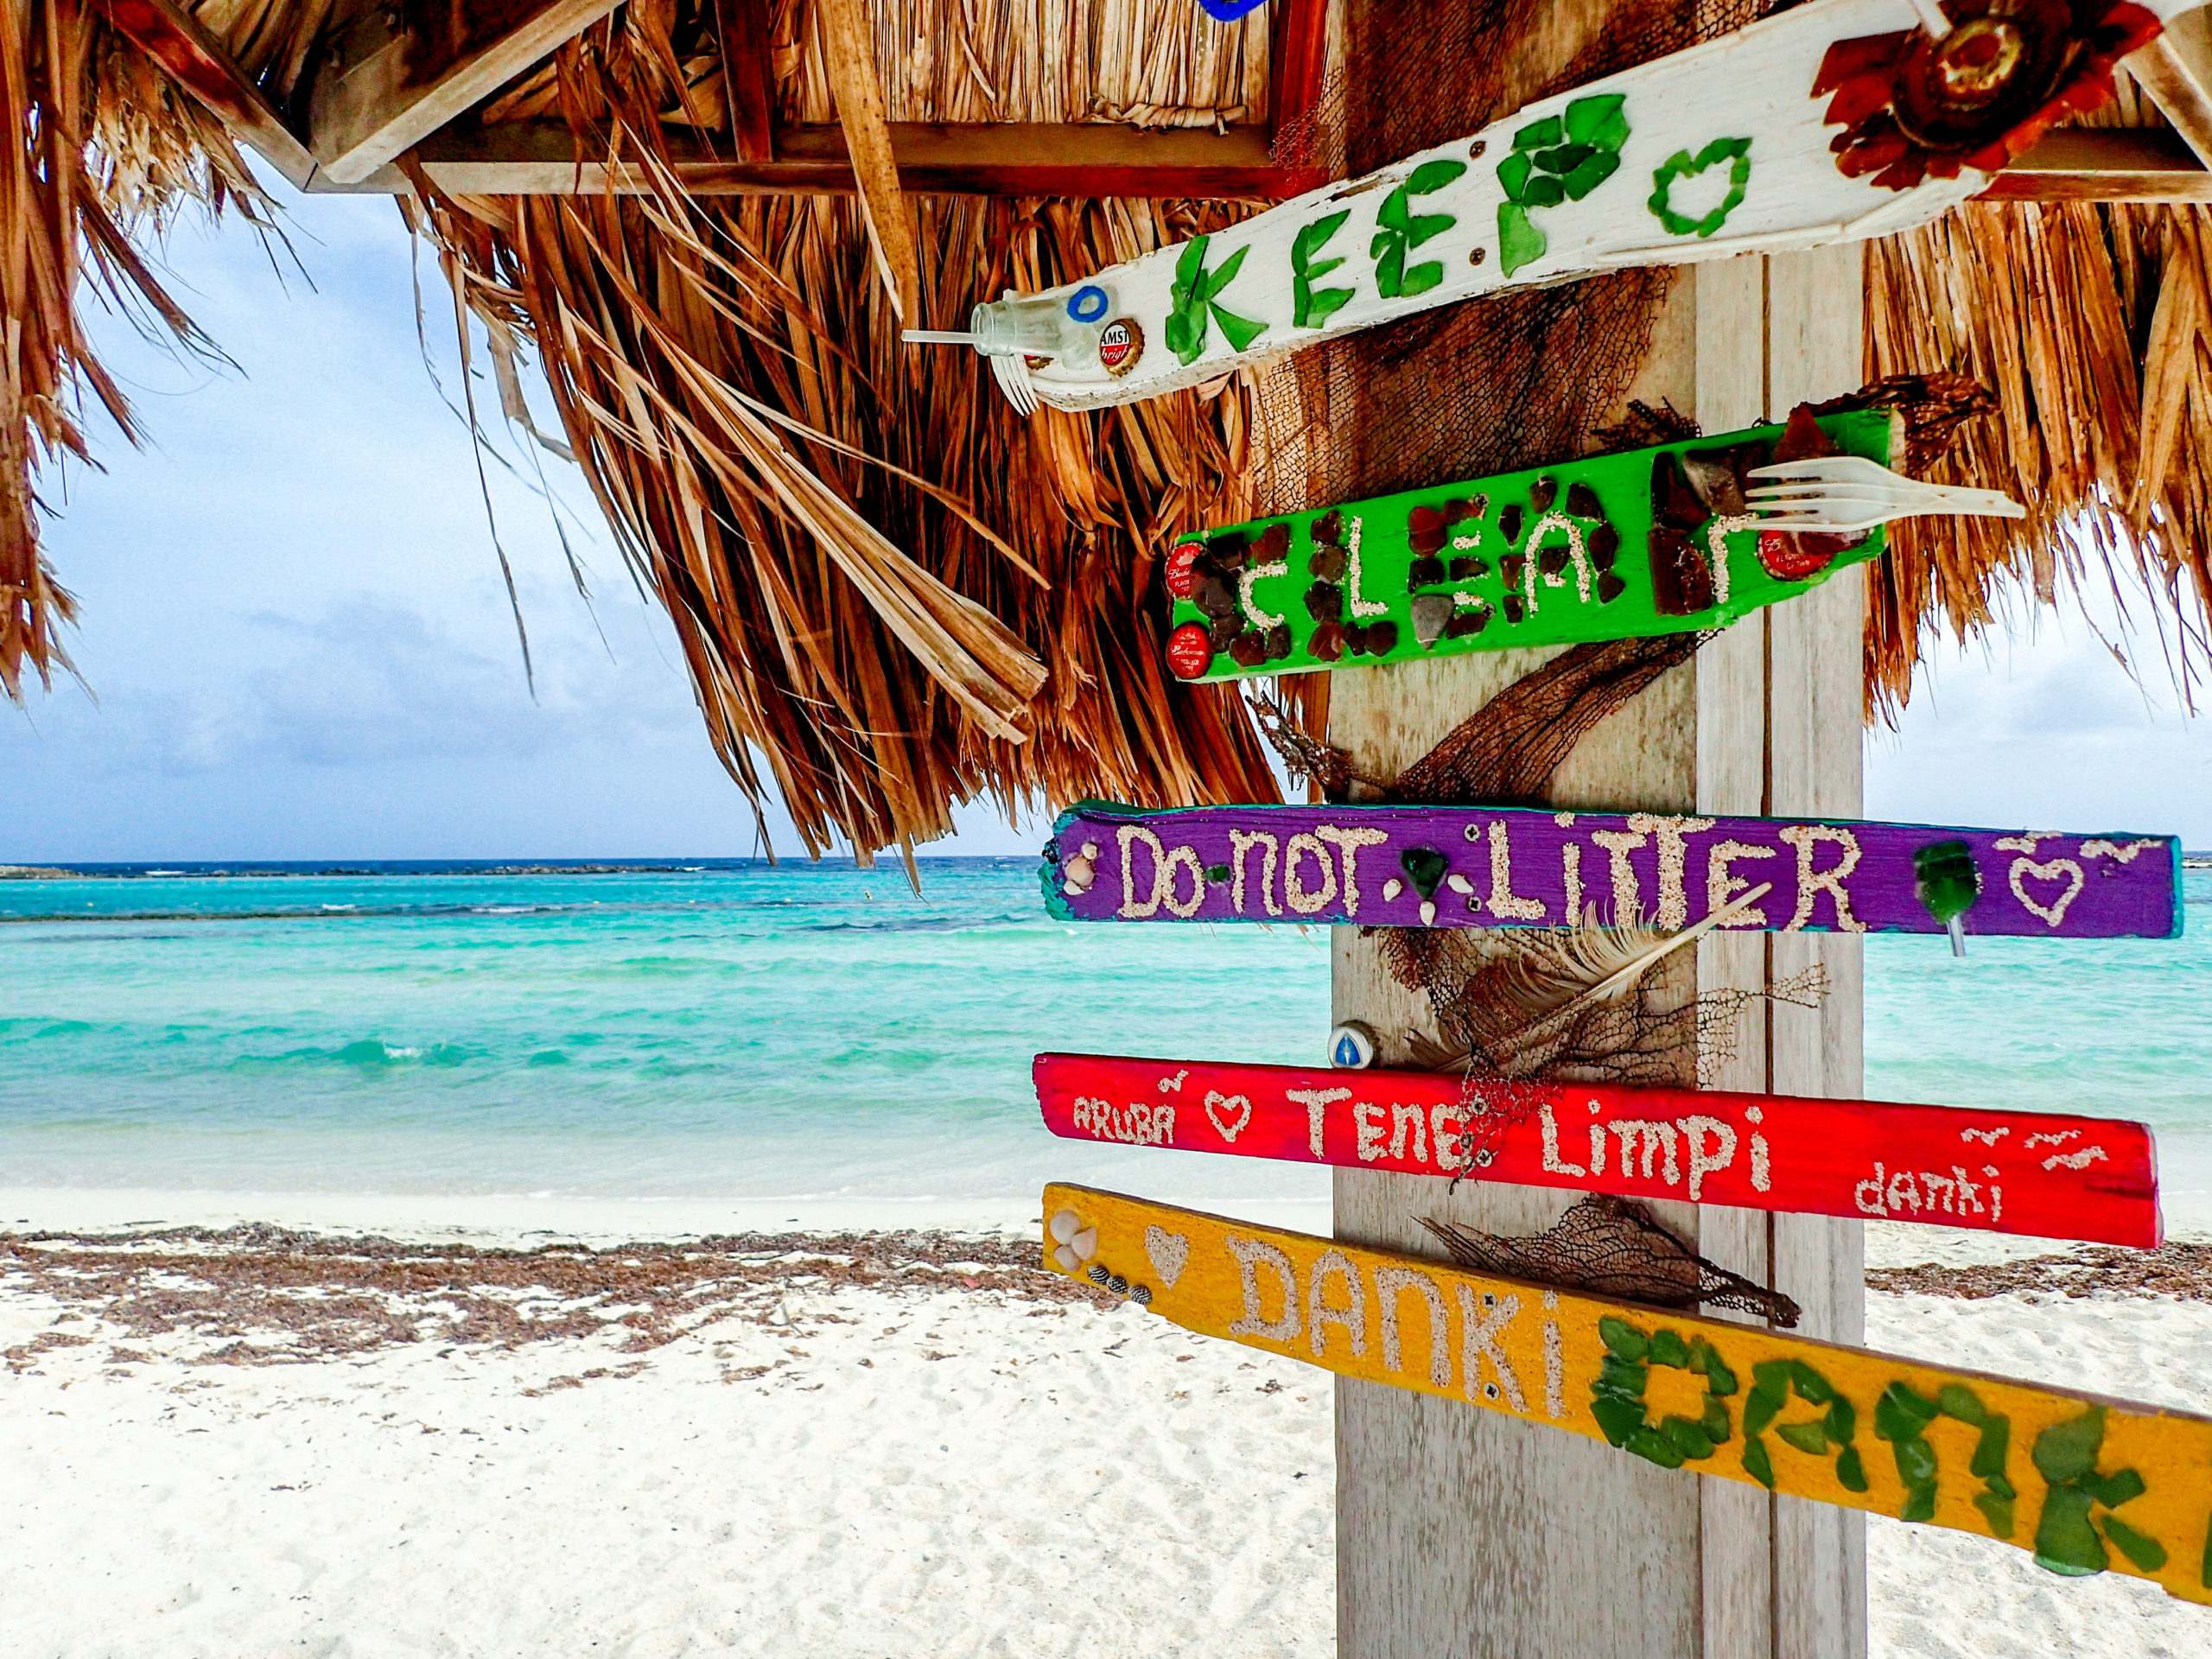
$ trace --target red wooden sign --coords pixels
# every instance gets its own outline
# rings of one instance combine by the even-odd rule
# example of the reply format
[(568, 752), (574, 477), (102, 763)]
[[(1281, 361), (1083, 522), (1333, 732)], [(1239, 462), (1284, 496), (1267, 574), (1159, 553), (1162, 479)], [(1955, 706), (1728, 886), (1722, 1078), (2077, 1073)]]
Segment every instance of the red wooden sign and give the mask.
[(2152, 1135), (2142, 1123), (2082, 1116), (1618, 1085), (1463, 1078), (1454, 1073), (1305, 1068), (1045, 1053), (1033, 1065), (1045, 1123), (1059, 1136), (1417, 1174), (1442, 1175), (1761, 1210), (1930, 1224), (2009, 1234), (2153, 1247), (2162, 1239)]

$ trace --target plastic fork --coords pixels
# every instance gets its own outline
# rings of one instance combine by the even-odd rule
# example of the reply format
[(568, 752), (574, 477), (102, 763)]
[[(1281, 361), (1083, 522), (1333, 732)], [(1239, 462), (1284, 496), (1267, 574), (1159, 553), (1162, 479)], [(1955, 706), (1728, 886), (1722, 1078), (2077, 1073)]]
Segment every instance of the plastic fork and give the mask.
[(1026, 365), (1020, 357), (992, 355), (988, 359), (994, 377), (1013, 406), (1026, 418), (1034, 414), (1038, 401)]
[(1905, 477), (1863, 457), (1831, 455), (1751, 468), (1748, 476), (1776, 481), (1745, 492), (1746, 505), (1758, 516), (1760, 529), (1839, 533), (1865, 531), (1897, 518), (1935, 514), (2024, 518), (2024, 506), (1997, 491), (1929, 484)]

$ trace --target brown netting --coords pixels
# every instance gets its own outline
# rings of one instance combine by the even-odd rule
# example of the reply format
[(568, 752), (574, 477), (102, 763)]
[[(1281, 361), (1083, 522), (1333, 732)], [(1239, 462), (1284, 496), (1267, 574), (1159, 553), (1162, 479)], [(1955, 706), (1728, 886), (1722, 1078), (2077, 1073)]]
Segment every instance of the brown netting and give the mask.
[(1520, 1238), (1487, 1234), (1425, 1217), (1421, 1223), (1442, 1244), (1455, 1262), (1470, 1269), (1668, 1308), (1718, 1307), (1738, 1309), (1783, 1328), (1796, 1327), (1802, 1312), (1791, 1298), (1717, 1266), (1660, 1225), (1642, 1205), (1616, 1197), (1594, 1195), (1580, 1200), (1546, 1232)]
[[(1655, 316), (1676, 278), (1672, 270), (1639, 268), (1445, 308), (1305, 350), (1261, 376), (1262, 493), (1270, 512), (1288, 512), (1454, 478), (1503, 471), (1584, 454), (1646, 355)], [(1761, 0), (1625, 0), (1602, 16), (1567, 16), (1540, 0), (1348, 0), (1343, 59), (1361, 73), (1332, 72), (1314, 118), (1287, 126), (1276, 138), (1278, 159), (1356, 175), (1477, 130), (1535, 99), (1592, 80), (1744, 27), (1771, 9)], [(1563, 73), (1531, 68), (1567, 62)]]

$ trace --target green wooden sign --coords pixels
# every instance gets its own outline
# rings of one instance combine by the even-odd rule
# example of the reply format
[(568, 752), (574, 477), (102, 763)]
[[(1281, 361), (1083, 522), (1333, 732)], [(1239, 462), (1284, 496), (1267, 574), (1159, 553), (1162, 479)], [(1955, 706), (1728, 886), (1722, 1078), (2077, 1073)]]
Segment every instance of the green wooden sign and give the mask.
[[(1771, 426), (1428, 488), (1212, 531), (1177, 543), (1166, 564), (1174, 617), (1166, 654), (1181, 678), (1205, 680), (1409, 660), (1447, 653), (1634, 638), (1720, 627), (1752, 611), (1806, 592), (1842, 568), (1878, 556), (1885, 543), (1879, 528), (1857, 537), (1759, 531), (1743, 504), (1748, 469), (1772, 461), (1787, 428)], [(1781, 460), (1837, 450), (1887, 465), (1893, 442), (1891, 415), (1872, 411), (1818, 417), (1800, 414)]]

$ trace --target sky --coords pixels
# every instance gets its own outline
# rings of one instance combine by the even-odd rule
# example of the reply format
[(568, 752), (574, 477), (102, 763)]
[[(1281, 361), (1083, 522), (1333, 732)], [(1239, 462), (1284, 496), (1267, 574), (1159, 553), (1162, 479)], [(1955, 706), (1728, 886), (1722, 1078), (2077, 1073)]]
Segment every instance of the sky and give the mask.
[[(739, 856), (762, 850), (751, 811), (711, 753), (665, 616), (636, 590), (575, 470), (543, 456), (544, 496), (527, 448), (500, 423), (488, 378), (477, 392), (512, 472), (488, 461), (481, 485), (465, 427), (446, 401), (461, 396), (450, 299), (434, 264), (419, 267), (393, 204), (383, 197), (296, 196), (283, 188), (291, 251), (273, 259), (248, 226), (182, 225), (164, 248), (173, 291), (232, 362), (181, 360), (108, 316), (95, 333), (138, 409), (148, 442), (135, 452), (104, 422), (95, 426), (99, 471), (77, 467), (46, 480), (48, 554), (82, 608), (69, 648), (86, 685), (64, 678), (20, 711), (0, 704), (0, 862), (260, 859)], [(2212, 848), (2212, 725), (2180, 717), (2155, 647), (2135, 684), (2077, 614), (2023, 615), (2018, 626), (1987, 645), (1939, 652), (1898, 731), (1869, 737), (1866, 816), (1967, 824), (2180, 832), (2188, 846)], [(984, 804), (962, 814), (962, 834), (931, 852), (1006, 855), (1034, 849), (1042, 827), (1010, 828)], [(512, 561), (537, 669), (535, 696), (524, 677), (490, 525)], [(571, 582), (556, 513), (588, 577), (588, 602)], [(781, 854), (798, 853), (786, 819), (772, 809), (769, 836)], [(427, 320), (417, 338), (416, 276)]]

